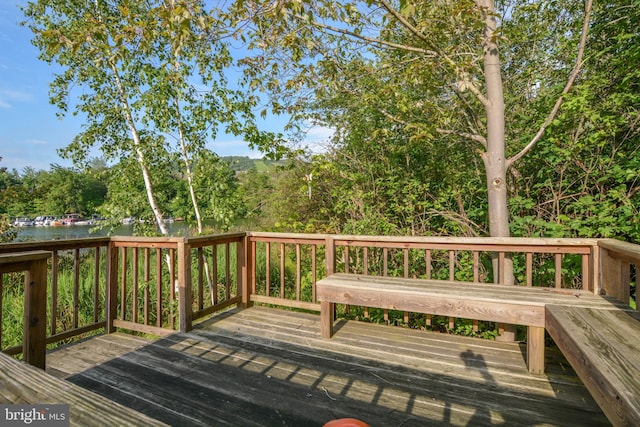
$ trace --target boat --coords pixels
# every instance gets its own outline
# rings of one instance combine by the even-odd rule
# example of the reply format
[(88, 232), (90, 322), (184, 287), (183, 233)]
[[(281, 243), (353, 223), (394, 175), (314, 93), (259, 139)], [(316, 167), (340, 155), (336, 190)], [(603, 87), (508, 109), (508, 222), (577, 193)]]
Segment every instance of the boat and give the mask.
[(34, 223), (35, 226), (50, 226), (52, 221), (55, 219), (53, 216), (39, 216), (35, 218)]
[(79, 214), (71, 213), (73, 214), (66, 214), (61, 220), (62, 225), (74, 225), (78, 222), (82, 220)]
[(21, 227), (34, 226), (35, 222), (31, 219), (27, 217), (19, 217), (21, 218), (16, 218), (14, 222), (13, 221), (13, 225), (17, 227)]

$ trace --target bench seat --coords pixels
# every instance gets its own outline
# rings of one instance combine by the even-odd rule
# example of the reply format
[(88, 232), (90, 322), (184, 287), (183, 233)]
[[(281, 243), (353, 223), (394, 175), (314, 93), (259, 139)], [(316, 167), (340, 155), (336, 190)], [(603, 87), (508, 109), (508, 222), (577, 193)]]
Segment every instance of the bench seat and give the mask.
[(546, 329), (554, 340), (589, 391), (614, 426), (640, 426), (640, 314), (636, 312), (617, 310), (602, 310), (591, 308), (550, 305), (546, 307)]
[(333, 334), (334, 308), (335, 303), (414, 312), (523, 325), (528, 327), (527, 352), (528, 370), (533, 373), (544, 373), (544, 346), (545, 306), (549, 304), (585, 307), (596, 307), (602, 309), (619, 309), (620, 305), (610, 298), (595, 295), (589, 291), (564, 289), (512, 286), (489, 284), (360, 275), (356, 274), (336, 273), (318, 281), (316, 287), (318, 300), (321, 304), (322, 336), (329, 339)]

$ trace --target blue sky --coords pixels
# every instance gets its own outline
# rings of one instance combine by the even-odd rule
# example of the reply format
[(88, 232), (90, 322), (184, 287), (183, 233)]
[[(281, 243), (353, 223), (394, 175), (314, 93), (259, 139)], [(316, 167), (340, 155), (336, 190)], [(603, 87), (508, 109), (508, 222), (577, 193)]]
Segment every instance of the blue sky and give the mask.
[[(70, 162), (60, 157), (56, 151), (70, 143), (81, 128), (83, 122), (80, 118), (69, 115), (60, 120), (56, 115), (57, 109), (49, 103), (48, 95), (49, 83), (57, 69), (38, 59), (38, 50), (30, 42), (32, 34), (28, 28), (20, 26), (19, 22), (24, 18), (18, 6), (27, 4), (27, 0), (0, 0), (0, 158), (0, 167), (4, 167), (22, 172), (25, 167), (32, 167), (37, 170), (48, 169), (50, 164), (55, 163), (65, 166), (73, 166)], [(230, 136), (223, 136), (208, 147), (221, 156), (236, 155), (255, 157), (262, 157), (260, 153), (251, 151), (245, 143)], [(315, 128), (309, 131), (307, 143), (322, 145), (331, 134), (327, 129)], [(278, 131), (281, 124), (271, 117), (269, 130)]]

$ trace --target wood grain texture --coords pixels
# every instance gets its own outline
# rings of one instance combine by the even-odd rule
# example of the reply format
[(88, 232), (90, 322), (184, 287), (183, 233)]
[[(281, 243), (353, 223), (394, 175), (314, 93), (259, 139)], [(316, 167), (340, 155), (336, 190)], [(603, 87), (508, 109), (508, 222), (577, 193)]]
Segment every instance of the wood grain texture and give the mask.
[(61, 380), (43, 371), (16, 360), (0, 352), (0, 402), (16, 404), (69, 404), (70, 425), (91, 426), (160, 426), (164, 424), (101, 396), (66, 381)]
[(617, 426), (640, 426), (640, 314), (630, 312), (570, 307), (546, 306), (547, 324), (546, 328), (611, 422)]
[[(526, 287), (391, 277), (378, 277), (353, 274), (336, 273), (321, 280), (316, 284), (318, 299), (323, 304), (328, 302), (386, 309), (403, 310), (429, 314), (528, 326), (528, 346), (527, 359), (530, 372), (538, 374), (544, 372), (544, 349), (545, 305), (550, 304), (591, 307), (619, 310), (622, 304), (613, 299), (595, 295), (585, 290), (569, 290), (553, 288)], [(322, 326), (323, 337), (328, 338), (332, 336), (331, 322), (327, 319), (323, 319)], [(321, 315), (326, 317), (326, 310)]]
[[(256, 307), (244, 310), (234, 310), (198, 324), (189, 333), (178, 333), (147, 344), (132, 343), (135, 347), (117, 357), (67, 374), (70, 381), (171, 425), (320, 426), (334, 418), (355, 417), (380, 426), (468, 425), (608, 425), (607, 420), (560, 354), (548, 351), (549, 368), (544, 376), (529, 376), (523, 359), (523, 346), (358, 322), (338, 322), (339, 333), (331, 340), (321, 339), (319, 315)], [(100, 337), (95, 353), (90, 348), (94, 339), (85, 341), (81, 353), (87, 358), (108, 348), (109, 336)], [(118, 334), (115, 346), (126, 346), (122, 335)], [(73, 350), (71, 345), (60, 352)], [(64, 360), (62, 352), (56, 360)]]

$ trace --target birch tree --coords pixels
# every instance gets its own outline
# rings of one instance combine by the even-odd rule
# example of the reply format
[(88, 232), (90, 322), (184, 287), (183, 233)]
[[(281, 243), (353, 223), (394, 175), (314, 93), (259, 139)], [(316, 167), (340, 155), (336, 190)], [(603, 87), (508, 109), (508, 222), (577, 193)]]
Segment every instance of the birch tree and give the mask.
[(202, 218), (193, 186), (191, 158), (209, 142), (214, 141), (219, 132), (240, 135), (254, 147), (264, 148), (278, 139), (275, 134), (262, 132), (256, 127), (252, 110), (258, 99), (229, 88), (226, 73), (232, 62), (227, 41), (229, 30), (216, 19), (216, 13), (205, 10), (205, 2), (198, 0), (160, 0), (150, 1), (108, 0), (40, 0), (28, 3), (24, 11), (28, 25), (35, 34), (33, 42), (40, 50), (40, 59), (57, 64), (63, 69), (51, 82), (51, 102), (58, 106), (61, 116), (69, 112), (69, 102), (77, 101), (73, 113), (85, 116), (87, 123), (82, 132), (61, 153), (79, 163), (89, 160), (92, 147), (98, 147), (108, 161), (134, 154), (143, 177), (147, 197), (154, 219), (163, 235), (169, 233), (163, 221), (163, 211), (154, 194), (150, 160), (168, 156), (177, 147), (184, 164), (183, 174), (188, 182), (191, 200), (199, 231), (202, 232)]

